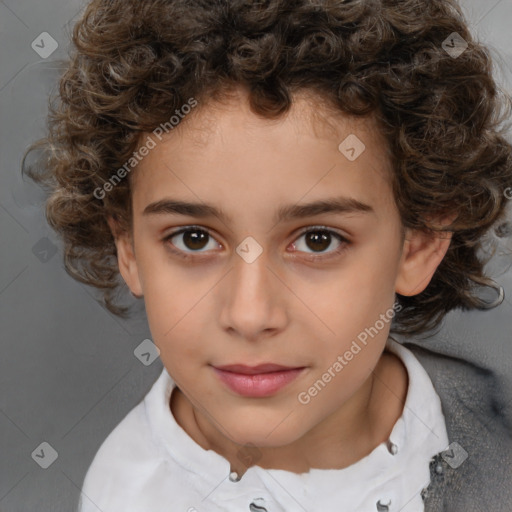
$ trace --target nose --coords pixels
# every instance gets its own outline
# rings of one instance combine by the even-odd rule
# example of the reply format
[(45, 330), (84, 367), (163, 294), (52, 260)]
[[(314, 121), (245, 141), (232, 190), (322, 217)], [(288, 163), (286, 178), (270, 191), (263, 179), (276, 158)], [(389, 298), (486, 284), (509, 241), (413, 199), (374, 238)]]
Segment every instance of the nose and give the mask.
[(223, 281), (223, 306), (221, 310), (220, 320), (223, 328), (233, 335), (253, 341), (275, 334), (283, 329), (287, 322), (286, 297), (290, 292), (277, 274), (276, 270), (272, 268), (265, 250), (254, 261), (248, 262), (235, 253), (232, 269)]

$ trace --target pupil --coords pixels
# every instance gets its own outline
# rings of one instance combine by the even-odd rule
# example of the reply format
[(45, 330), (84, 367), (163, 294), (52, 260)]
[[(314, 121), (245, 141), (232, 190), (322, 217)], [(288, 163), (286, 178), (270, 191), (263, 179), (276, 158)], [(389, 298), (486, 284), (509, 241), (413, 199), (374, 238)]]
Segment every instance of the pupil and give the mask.
[(190, 249), (202, 249), (206, 245), (207, 241), (207, 237), (209, 236), (206, 232), (198, 230), (194, 231), (190, 230), (185, 232), (184, 233), (184, 242), (186, 246)]
[(323, 232), (311, 232), (306, 238), (306, 242), (309, 248), (313, 250), (317, 250), (322, 251), (329, 247), (330, 243), (330, 234)]

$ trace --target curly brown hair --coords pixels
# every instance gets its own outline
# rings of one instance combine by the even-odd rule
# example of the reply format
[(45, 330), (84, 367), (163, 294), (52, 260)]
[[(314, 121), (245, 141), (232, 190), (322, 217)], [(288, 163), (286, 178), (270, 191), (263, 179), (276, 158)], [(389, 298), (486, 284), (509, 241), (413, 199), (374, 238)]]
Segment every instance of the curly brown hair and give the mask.
[[(130, 179), (123, 180), (101, 199), (95, 194), (132, 155), (139, 144), (141, 135), (164, 123), (193, 96), (201, 106), (222, 99), (235, 86), (247, 88), (252, 111), (268, 119), (278, 118), (290, 109), (295, 92), (308, 91), (335, 111), (356, 116), (373, 116), (388, 141), (393, 165), (392, 188), (403, 226), (432, 233), (442, 230), (453, 232), (452, 243), (427, 288), (417, 296), (396, 296), (402, 308), (395, 318), (392, 331), (416, 335), (438, 326), (446, 313), (454, 308), (471, 309), (485, 307), (474, 286), (493, 286), (477, 253), (482, 246), (482, 236), (503, 218), (512, 181), (512, 152), (501, 125), (510, 112), (511, 100), (493, 80), (490, 50), (473, 39), (458, 3), (448, 0), (92, 0), (73, 29), (71, 53), (61, 78), (57, 98), (49, 102), (48, 135), (28, 148), (22, 163), (31, 150), (42, 147), (47, 155), (38, 167), (27, 172), (52, 192), (45, 207), (49, 224), (62, 236), (65, 246), (65, 268), (74, 278), (102, 290), (105, 306), (114, 313), (124, 316), (128, 309), (116, 304), (115, 294), (120, 282), (113, 236), (107, 223), (108, 216), (118, 220), (122, 229), (130, 230), (132, 217)], [(469, 46), (458, 57), (449, 54), (444, 43), (457, 33)], [(427, 219), (456, 212), (456, 217), (448, 226), (435, 225)]]

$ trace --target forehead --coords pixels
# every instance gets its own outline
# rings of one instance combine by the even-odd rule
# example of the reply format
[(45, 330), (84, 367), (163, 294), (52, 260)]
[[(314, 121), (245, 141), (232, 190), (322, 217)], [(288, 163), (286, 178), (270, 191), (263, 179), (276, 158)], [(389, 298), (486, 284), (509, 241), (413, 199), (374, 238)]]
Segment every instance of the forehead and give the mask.
[[(249, 93), (242, 87), (237, 87), (225, 93), (221, 100), (202, 102), (181, 119), (171, 130), (167, 129), (157, 137), (159, 143), (179, 139), (193, 145), (204, 147), (212, 137), (218, 136), (221, 132), (234, 127), (248, 132), (262, 127), (268, 130), (283, 124), (298, 134), (304, 133), (315, 136), (320, 139), (342, 139), (343, 133), (357, 133), (377, 143), (382, 151), (389, 152), (386, 142), (373, 115), (361, 117), (346, 114), (342, 112), (320, 94), (307, 90), (301, 90), (294, 93), (291, 107), (283, 116), (274, 119), (252, 112), (249, 103)], [(139, 140), (142, 145), (147, 134), (142, 134)]]
[(267, 201), (298, 200), (307, 194), (309, 199), (315, 199), (315, 195), (323, 196), (331, 190), (348, 191), (373, 202), (390, 203), (389, 177), (391, 172), (389, 149), (373, 117), (359, 118), (336, 112), (314, 95), (307, 93), (296, 94), (290, 111), (278, 119), (269, 119), (251, 112), (247, 93), (239, 89), (224, 101), (200, 104), (175, 128), (157, 137), (149, 132), (140, 137), (142, 145), (149, 135), (157, 143), (140, 162), (131, 176), (135, 211), (167, 194), (186, 196), (196, 200), (215, 196), (222, 201), (232, 199), (240, 205), (244, 197), (258, 195)]

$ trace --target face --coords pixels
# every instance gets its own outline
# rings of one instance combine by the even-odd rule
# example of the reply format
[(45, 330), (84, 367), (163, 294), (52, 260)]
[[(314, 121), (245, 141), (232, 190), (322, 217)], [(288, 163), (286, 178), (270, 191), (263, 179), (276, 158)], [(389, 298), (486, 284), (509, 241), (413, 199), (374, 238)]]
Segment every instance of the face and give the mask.
[[(149, 326), (165, 367), (194, 407), (197, 414), (236, 443), (278, 447), (297, 440), (357, 398), (379, 360), (387, 338), (395, 292), (413, 295), (425, 287), (436, 263), (424, 245), (410, 246), (402, 240), (400, 220), (387, 177), (390, 170), (385, 143), (370, 119), (352, 120), (340, 114), (320, 123), (317, 110), (300, 96), (288, 116), (276, 121), (261, 119), (250, 112), (245, 94), (239, 91), (228, 104), (207, 106), (161, 140), (148, 152), (132, 175), (133, 237), (117, 238), (120, 271), (133, 292), (144, 296)], [(254, 369), (255, 365), (279, 365), (287, 369), (269, 376), (270, 367)], [(248, 368), (218, 369), (228, 365), (243, 365)], [(359, 340), (372, 328), (365, 345)]]

